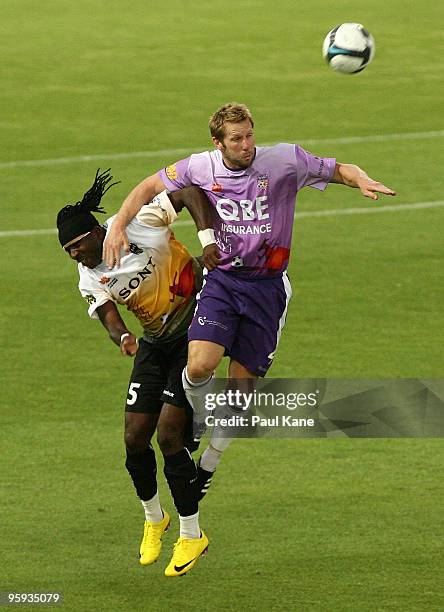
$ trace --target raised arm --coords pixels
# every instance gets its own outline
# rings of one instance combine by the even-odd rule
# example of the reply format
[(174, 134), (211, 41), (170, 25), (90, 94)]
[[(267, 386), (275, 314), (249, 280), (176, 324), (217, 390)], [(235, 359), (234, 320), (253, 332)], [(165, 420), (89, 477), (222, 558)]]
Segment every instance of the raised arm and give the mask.
[(194, 186), (190, 186), (169, 194), (170, 199), (176, 212), (179, 212), (183, 207), (187, 208), (196, 225), (198, 232), (198, 236), (203, 248), (203, 264), (207, 269), (212, 270), (220, 263), (219, 252), (215, 240), (215, 236), (212, 227), (212, 217), (211, 204), (202, 189)]
[(333, 176), (330, 182), (343, 184), (355, 188), (359, 188), (363, 195), (374, 200), (378, 200), (378, 193), (392, 196), (396, 195), (396, 192), (379, 182), (371, 179), (358, 165), (337, 163), (335, 169)]
[(143, 205), (151, 201), (155, 196), (166, 188), (158, 173), (146, 178), (140, 183), (128, 194), (115, 218), (111, 228), (106, 237), (103, 247), (103, 259), (110, 269), (120, 265), (121, 248), (127, 255), (129, 252), (129, 242), (125, 231), (128, 224), (136, 215)]
[(97, 313), (101, 322), (108, 332), (110, 339), (120, 348), (122, 355), (133, 356), (137, 351), (138, 345), (136, 336), (130, 332), (128, 330), (115, 304), (111, 301), (108, 301), (97, 308)]

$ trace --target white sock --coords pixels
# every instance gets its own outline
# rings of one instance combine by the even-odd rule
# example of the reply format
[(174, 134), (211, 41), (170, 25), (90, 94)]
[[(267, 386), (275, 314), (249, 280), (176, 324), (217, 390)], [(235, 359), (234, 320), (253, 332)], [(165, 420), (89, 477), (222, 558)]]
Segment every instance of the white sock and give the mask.
[[(215, 450), (221, 453), (226, 450), (233, 438), (229, 438), (229, 428), (225, 427), (221, 425), (217, 425), (212, 429), (212, 434), (210, 440), (210, 446)], [(223, 409), (223, 414), (220, 415), (223, 417), (228, 418), (234, 414), (236, 414), (232, 411), (231, 407), (228, 406)]]
[(187, 367), (185, 367), (182, 373), (182, 382), (185, 393), (194, 413), (194, 420), (198, 422), (204, 421), (206, 417), (209, 413), (205, 405), (205, 398), (206, 394), (212, 392), (214, 381), (214, 372), (209, 378), (194, 382), (190, 382), (187, 372)]
[(222, 451), (220, 451), (214, 448), (210, 444), (205, 450), (199, 460), (199, 465), (205, 470), (209, 472), (214, 472), (220, 460), (222, 455)]
[(210, 440), (210, 444), (214, 449), (220, 453), (221, 453), (227, 449), (233, 439), (234, 438), (224, 437), (219, 437), (213, 433), (211, 438)]
[(180, 536), (187, 539), (198, 539), (201, 537), (201, 533), (199, 525), (199, 510), (196, 514), (185, 517), (179, 515), (180, 523)]
[(147, 501), (141, 501), (143, 507), (145, 512), (145, 520), (151, 522), (156, 523), (160, 522), (163, 518), (163, 513), (160, 504), (159, 495), (157, 491), (154, 497)]
[[(229, 437), (230, 429), (227, 427), (220, 425), (215, 425), (212, 431), (209, 448), (212, 447), (216, 452), (223, 453), (230, 444), (233, 439)], [(231, 417), (246, 414), (242, 410), (242, 406), (233, 406), (228, 404), (227, 406), (221, 407), (217, 416), (222, 419), (228, 419)], [(220, 459), (220, 455), (217, 464)]]

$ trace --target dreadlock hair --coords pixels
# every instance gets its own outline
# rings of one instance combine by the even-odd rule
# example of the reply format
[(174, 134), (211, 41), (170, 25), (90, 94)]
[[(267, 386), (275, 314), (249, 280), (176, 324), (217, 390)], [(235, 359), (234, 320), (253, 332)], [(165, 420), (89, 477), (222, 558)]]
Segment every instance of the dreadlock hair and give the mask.
[(59, 241), (63, 248), (73, 241), (77, 237), (87, 233), (100, 224), (92, 213), (93, 212), (104, 214), (106, 212), (100, 205), (101, 200), (105, 193), (113, 186), (119, 183), (119, 181), (109, 184), (113, 179), (110, 173), (111, 168), (100, 173), (100, 167), (96, 173), (93, 185), (90, 188), (83, 196), (82, 200), (73, 205), (69, 204), (62, 208), (57, 215), (57, 225)]

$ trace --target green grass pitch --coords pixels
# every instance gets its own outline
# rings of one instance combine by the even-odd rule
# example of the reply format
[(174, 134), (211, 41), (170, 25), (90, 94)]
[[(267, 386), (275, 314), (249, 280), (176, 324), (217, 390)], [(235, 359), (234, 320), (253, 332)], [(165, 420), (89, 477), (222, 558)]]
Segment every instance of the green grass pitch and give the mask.
[[(201, 523), (210, 538), (209, 554), (181, 581), (163, 577), (178, 530), (177, 518), (166, 535), (160, 561), (149, 569), (138, 566), (137, 555), (143, 515), (124, 468), (123, 407), (131, 361), (122, 359), (97, 322), (90, 321), (77, 290), (77, 271), (51, 234), (12, 236), (3, 232), (53, 228), (58, 208), (77, 199), (88, 187), (97, 167), (110, 167), (121, 183), (106, 196), (105, 208), (112, 215), (130, 189), (145, 176), (192, 151), (208, 148), (207, 118), (222, 102), (245, 101), (255, 115), (257, 143), (298, 142), (315, 153), (362, 165), (371, 176), (398, 190), (397, 198), (373, 203), (354, 190), (332, 185), (323, 194), (307, 189), (299, 195), (298, 212), (443, 202), (442, 15), (440, 2), (367, 1), (310, 3), (299, 0), (154, 1), (90, 0), (1, 0), (1, 86), (0, 220), (2, 353), (1, 374), (2, 493), (0, 590), (22, 592), (63, 591), (65, 611), (188, 611), (432, 611), (443, 610), (443, 446), (441, 440), (243, 440), (233, 444), (224, 457), (211, 490), (201, 508)], [(290, 274), (295, 292), (271, 377), (442, 378), (443, 206), (371, 214), (296, 217)], [(321, 41), (332, 26), (345, 21), (360, 21), (373, 33), (377, 44), (375, 62), (361, 74), (349, 76), (333, 73), (321, 59)], [(197, 253), (198, 247), (192, 227), (181, 224), (176, 233)], [(167, 510), (174, 511), (163, 478), (159, 456), (160, 493)]]

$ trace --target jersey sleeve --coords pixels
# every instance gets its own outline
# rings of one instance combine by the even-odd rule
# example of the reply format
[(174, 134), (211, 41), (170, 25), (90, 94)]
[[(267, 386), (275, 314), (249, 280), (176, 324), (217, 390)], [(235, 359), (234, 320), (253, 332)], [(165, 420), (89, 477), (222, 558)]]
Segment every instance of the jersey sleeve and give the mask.
[(191, 157), (188, 157), (164, 168), (157, 173), (169, 191), (175, 191), (193, 184), (190, 174), (190, 163)]
[(335, 168), (336, 162), (336, 158), (330, 158), (318, 157), (313, 155), (296, 144), (295, 148), (297, 172), (297, 189), (299, 190), (306, 186), (312, 187), (320, 190), (324, 190), (332, 178)]
[(143, 206), (136, 216), (138, 221), (150, 227), (161, 227), (170, 225), (177, 218), (177, 214), (165, 190), (159, 194), (148, 204)]
[(100, 284), (91, 277), (87, 270), (86, 270), (79, 265), (79, 272), (80, 278), (78, 287), (81, 294), (88, 304), (88, 314), (91, 319), (98, 319), (97, 308), (109, 301), (114, 301), (110, 293), (100, 286)]

